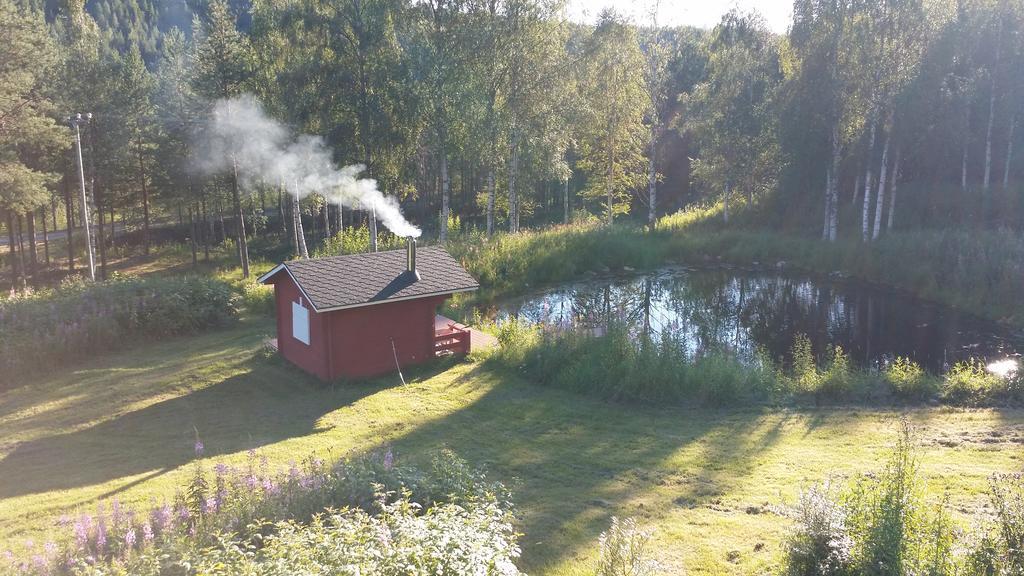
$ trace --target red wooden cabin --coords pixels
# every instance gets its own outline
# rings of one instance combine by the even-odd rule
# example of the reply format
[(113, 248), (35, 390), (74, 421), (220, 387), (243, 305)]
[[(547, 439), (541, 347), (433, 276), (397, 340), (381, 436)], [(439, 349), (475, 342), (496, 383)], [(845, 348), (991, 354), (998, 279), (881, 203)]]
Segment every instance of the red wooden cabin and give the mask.
[(396, 362), (401, 366), (422, 362), (443, 354), (469, 352), (470, 331), (451, 322), (437, 322), (436, 308), (454, 293), (476, 290), (479, 285), (443, 247), (424, 247), (417, 252), (415, 241), (410, 239), (406, 249), (284, 262), (259, 278), (259, 282), (274, 285), (277, 323), (277, 348), (284, 357), (305, 370), (327, 381), (342, 377), (357, 378), (377, 375), (396, 370)]

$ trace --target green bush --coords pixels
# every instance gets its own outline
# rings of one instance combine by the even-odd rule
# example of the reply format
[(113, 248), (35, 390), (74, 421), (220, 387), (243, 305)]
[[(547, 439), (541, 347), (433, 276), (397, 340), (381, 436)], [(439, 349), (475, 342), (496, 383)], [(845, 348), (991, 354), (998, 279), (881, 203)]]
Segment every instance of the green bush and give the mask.
[[(509, 494), (502, 484), (491, 481), (447, 449), (435, 455), (430, 470), (397, 465), (391, 452), (342, 461), (331, 467), (312, 457), (283, 471), (269, 471), (266, 462), (253, 451), (244, 466), (215, 465), (212, 476), (197, 460), (192, 478), (180, 488), (174, 502), (139, 511), (122, 508), (115, 499), (109, 508), (101, 504), (97, 515), (83, 514), (67, 521), (64, 537), (41, 548), (27, 545), (23, 553), (0, 561), (0, 571), (26, 575), (203, 574), (518, 574), (512, 561), (519, 555)], [(202, 442), (196, 442), (196, 454), (202, 455)]]
[(216, 279), (200, 277), (150, 278), (145, 279), (116, 277), (104, 282), (67, 281), (56, 289), (0, 301), (0, 379), (0, 385), (13, 383), (15, 376), (52, 369), (68, 361), (116, 349), (142, 339), (194, 333), (225, 325), (237, 315), (237, 298), (230, 284)]
[(544, 329), (511, 319), (498, 326), (497, 333), (501, 347), (491, 358), (507, 367), (521, 372), (537, 383), (597, 396), (611, 400), (633, 402), (666, 402), (678, 404), (723, 405), (771, 399), (779, 387), (777, 375), (769, 363), (756, 359), (749, 364), (722, 352), (713, 352), (690, 359), (679, 339), (666, 331), (658, 338), (636, 336), (624, 325), (614, 322), (592, 334), (574, 330)]
[[(370, 251), (370, 238), (369, 229), (365, 224), (358, 227), (348, 227), (323, 242), (321, 246), (311, 253), (311, 257), (321, 257), (348, 254), (364, 253)], [(378, 226), (378, 234), (377, 239), (378, 251), (397, 249), (403, 247), (405, 243), (405, 239), (397, 236), (385, 228)]]
[(907, 399), (920, 400), (934, 397), (940, 387), (940, 380), (925, 372), (918, 364), (907, 358), (899, 357), (885, 367), (883, 378), (897, 397)]
[(838, 492), (828, 484), (805, 491), (795, 511), (795, 525), (787, 539), (784, 572), (791, 576), (906, 576), (919, 575), (942, 576), (957, 574), (962, 561), (954, 556), (955, 531), (950, 520), (946, 499), (933, 508), (926, 502), (913, 447), (910, 427), (905, 422), (884, 470), (877, 474), (864, 476)]
[(994, 475), (990, 482), (990, 501), (995, 514), (981, 529), (976, 537), (967, 560), (969, 573), (997, 576), (1017, 576), (1024, 573), (1024, 475), (1017, 473)]
[(652, 554), (650, 545), (651, 531), (638, 528), (635, 520), (630, 518), (620, 522), (617, 517), (612, 517), (609, 529), (601, 534), (598, 543), (598, 557), (593, 576), (654, 576), (661, 573), (659, 564), (650, 558)]
[(266, 285), (255, 282), (247, 282), (241, 285), (242, 302), (245, 309), (250, 313), (265, 316), (270, 316), (274, 314), (276, 305), (274, 288), (273, 285)]
[(956, 364), (944, 376), (941, 387), (941, 396), (946, 401), (959, 404), (976, 403), (1007, 397), (1014, 388), (1015, 379), (1007, 379), (988, 372), (982, 363), (974, 361), (964, 361)]

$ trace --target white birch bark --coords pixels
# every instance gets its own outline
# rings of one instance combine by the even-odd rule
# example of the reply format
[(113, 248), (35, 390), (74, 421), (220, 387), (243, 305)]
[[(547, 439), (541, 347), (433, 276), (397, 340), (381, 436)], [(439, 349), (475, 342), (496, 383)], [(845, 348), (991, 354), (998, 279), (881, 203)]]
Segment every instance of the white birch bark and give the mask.
[(1017, 117), (1014, 113), (1011, 117), (1008, 132), (1007, 148), (1004, 166), (1004, 171), (1002, 183), (1002, 187), (1005, 191), (1008, 187), (1013, 155), (1014, 135)]
[(886, 230), (891, 231), (893, 226), (897, 191), (900, 174), (901, 149), (897, 147), (894, 160), (889, 195), (889, 205)]
[(833, 129), (831, 147), (832, 145), (832, 156), (829, 174), (830, 198), (831, 196), (829, 219), (829, 232), (828, 241), (835, 241), (837, 236), (837, 223), (839, 204), (839, 174), (842, 150), (838, 125)]
[(892, 129), (891, 124), (891, 111), (890, 113), (890, 120), (887, 124), (882, 153), (878, 186), (877, 197), (875, 205), (874, 222), (872, 234), (872, 240), (878, 239), (881, 229), (882, 218), (885, 206), (886, 182), (888, 166), (888, 154), (890, 146)]
[(648, 222), (653, 227), (656, 220), (657, 194), (656, 169), (656, 160), (655, 162), (657, 130), (655, 123), (652, 122), (650, 137), (651, 139), (650, 146), (649, 169), (649, 209)]
[(862, 200), (862, 241), (866, 243), (869, 239), (870, 227), (870, 212), (872, 204), (872, 161), (875, 139), (876, 127), (874, 119), (874, 114), (872, 114), (868, 145), (868, 150), (865, 173), (864, 192)]
[(824, 196), (825, 200), (822, 234), (822, 240), (827, 241), (830, 239), (831, 233), (831, 225), (832, 203), (833, 199), (832, 192), (832, 182), (831, 166), (826, 168), (826, 183)]
[(508, 189), (509, 197), (509, 231), (516, 234), (519, 230), (518, 214), (519, 215), (517, 182), (518, 168), (518, 145), (517, 134), (513, 136), (509, 160)]
[(368, 222), (370, 249), (371, 252), (376, 252), (378, 249), (378, 235), (377, 220), (375, 210), (376, 209), (372, 207), (368, 215)]
[(293, 221), (296, 239), (297, 249), (297, 255), (305, 259), (309, 258), (302, 224), (299, 198), (297, 194), (292, 194), (293, 214)]
[(984, 174), (983, 179), (983, 191), (988, 191), (990, 186), (992, 147), (992, 135), (994, 120), (996, 97), (997, 82), (996, 82), (1001, 55), (1001, 43), (1003, 28), (1002, 20), (1001, 19), (996, 41), (996, 49), (994, 61), (994, 65), (991, 72), (989, 114), (987, 123)]
[(961, 166), (961, 190), (966, 193), (967, 190), (967, 177), (968, 155), (968, 138), (965, 133), (962, 151)]

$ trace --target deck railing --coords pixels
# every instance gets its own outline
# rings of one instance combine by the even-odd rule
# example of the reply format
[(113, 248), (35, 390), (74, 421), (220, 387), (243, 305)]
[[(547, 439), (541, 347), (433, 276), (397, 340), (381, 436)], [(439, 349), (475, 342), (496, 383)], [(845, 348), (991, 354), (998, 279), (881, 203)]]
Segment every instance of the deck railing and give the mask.
[(434, 352), (435, 356), (441, 356), (455, 354), (468, 354), (470, 350), (470, 345), (471, 335), (470, 330), (452, 322), (443, 327), (435, 328), (435, 337)]

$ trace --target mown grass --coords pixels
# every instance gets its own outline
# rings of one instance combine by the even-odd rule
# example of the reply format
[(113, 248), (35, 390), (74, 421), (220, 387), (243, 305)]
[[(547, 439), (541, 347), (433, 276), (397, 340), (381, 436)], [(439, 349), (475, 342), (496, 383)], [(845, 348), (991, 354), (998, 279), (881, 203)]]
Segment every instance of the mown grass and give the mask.
[(323, 385), (276, 358), (261, 357), (262, 341), (274, 329), (268, 321), (250, 319), (229, 330), (151, 345), (102, 358), (0, 394), (0, 545), (40, 537), (59, 516), (116, 496), (128, 504), (147, 505), (152, 498), (169, 498), (190, 474), (196, 430), (206, 446), (206, 462), (244, 463), (248, 449), (256, 448), (277, 466), (313, 453), (332, 459), (392, 445), (400, 461), (416, 461), (443, 445), (513, 486), (521, 516), (522, 567), (530, 574), (576, 575), (593, 566), (596, 539), (614, 516), (637, 518), (640, 525), (654, 527), (654, 554), (672, 569), (685, 567), (690, 574), (746, 574), (779, 561), (786, 525), (783, 505), (794, 502), (800, 489), (831, 475), (842, 477), (877, 468), (904, 414), (919, 428), (921, 465), (933, 499), (947, 490), (957, 514), (974, 514), (984, 503), (988, 475), (1021, 468), (1019, 442), (1024, 441), (1024, 411), (915, 408), (904, 412), (882, 409), (692, 409), (613, 404), (569, 392), (537, 386), (515, 375), (479, 362), (432, 364), (405, 376), (411, 383), (401, 387), (393, 377), (365, 383)]

